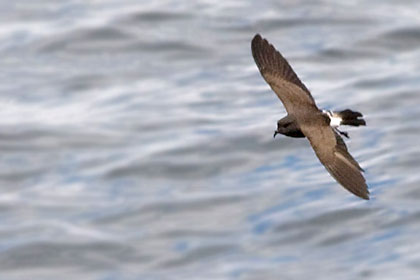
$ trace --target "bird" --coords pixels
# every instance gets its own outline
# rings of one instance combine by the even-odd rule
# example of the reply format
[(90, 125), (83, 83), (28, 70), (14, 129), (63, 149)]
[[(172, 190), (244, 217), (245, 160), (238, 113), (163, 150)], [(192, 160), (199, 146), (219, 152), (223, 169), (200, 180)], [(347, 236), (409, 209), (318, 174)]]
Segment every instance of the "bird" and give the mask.
[(303, 84), (288, 62), (276, 48), (257, 33), (252, 40), (251, 45), (252, 56), (262, 76), (284, 105), (287, 115), (277, 122), (277, 128), (274, 133), (274, 137), (278, 134), (298, 138), (306, 137), (319, 160), (334, 179), (352, 194), (369, 201), (369, 190), (363, 175), (364, 171), (349, 152), (342, 137), (349, 138), (348, 133), (338, 130), (339, 125), (365, 126), (366, 122), (360, 112), (348, 109), (336, 112), (328, 110), (320, 110), (307, 87)]

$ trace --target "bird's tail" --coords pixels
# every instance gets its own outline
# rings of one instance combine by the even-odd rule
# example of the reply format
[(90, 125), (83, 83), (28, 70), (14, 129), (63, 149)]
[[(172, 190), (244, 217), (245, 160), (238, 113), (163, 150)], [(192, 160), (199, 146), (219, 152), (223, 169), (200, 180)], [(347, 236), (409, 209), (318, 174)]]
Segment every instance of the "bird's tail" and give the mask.
[(363, 119), (363, 115), (359, 112), (353, 111), (349, 109), (344, 110), (339, 112), (334, 112), (334, 114), (338, 115), (339, 118), (341, 118), (341, 125), (359, 126), (363, 125), (364, 127), (366, 124), (365, 120)]

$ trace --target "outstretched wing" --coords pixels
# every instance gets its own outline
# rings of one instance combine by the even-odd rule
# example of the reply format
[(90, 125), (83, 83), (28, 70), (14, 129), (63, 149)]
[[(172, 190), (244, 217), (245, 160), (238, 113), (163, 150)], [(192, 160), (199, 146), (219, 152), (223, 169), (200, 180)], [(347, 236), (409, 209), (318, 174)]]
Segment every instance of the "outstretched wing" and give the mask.
[(307, 110), (312, 108), (318, 110), (314, 100), (306, 86), (302, 83), (287, 61), (268, 41), (257, 34), (253, 39), (251, 44), (252, 54), (261, 74), (283, 103), (288, 113), (292, 115), (294, 111), (303, 110), (303, 106)]
[(328, 171), (342, 186), (355, 195), (367, 200), (369, 199), (369, 191), (365, 179), (362, 174), (363, 169), (359, 165), (355, 159), (350, 155), (343, 140), (329, 125), (319, 127), (307, 126), (301, 127), (302, 131), (309, 140), (318, 158)]

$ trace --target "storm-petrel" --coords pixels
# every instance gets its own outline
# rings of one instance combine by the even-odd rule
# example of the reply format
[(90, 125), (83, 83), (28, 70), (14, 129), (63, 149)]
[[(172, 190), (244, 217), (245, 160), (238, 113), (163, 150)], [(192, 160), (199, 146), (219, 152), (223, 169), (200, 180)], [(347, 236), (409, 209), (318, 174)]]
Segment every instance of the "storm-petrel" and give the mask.
[(287, 112), (287, 116), (279, 120), (274, 135), (275, 137), (277, 133), (292, 137), (307, 137), (318, 158), (335, 180), (352, 193), (364, 199), (369, 199), (369, 193), (365, 179), (362, 174), (363, 170), (354, 158), (350, 155), (344, 142), (340, 134), (348, 137), (347, 133), (338, 130), (338, 125), (348, 125), (357, 126), (366, 124), (361, 113), (353, 111), (348, 109), (340, 112), (324, 111), (319, 110), (310, 92), (307, 88), (300, 80), (287, 61), (268, 41), (257, 34), (253, 39), (251, 44), (252, 54), (262, 76), (283, 103)]

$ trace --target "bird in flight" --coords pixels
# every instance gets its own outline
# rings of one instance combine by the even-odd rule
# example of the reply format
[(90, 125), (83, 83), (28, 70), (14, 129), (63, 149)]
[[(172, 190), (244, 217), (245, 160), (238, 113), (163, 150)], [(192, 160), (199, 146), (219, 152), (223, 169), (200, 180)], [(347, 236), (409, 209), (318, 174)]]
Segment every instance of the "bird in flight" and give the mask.
[(369, 194), (367, 185), (362, 173), (364, 171), (357, 162), (350, 154), (341, 135), (348, 137), (347, 133), (339, 130), (337, 126), (344, 125), (358, 126), (366, 124), (361, 113), (350, 110), (336, 112), (320, 110), (317, 106), (307, 87), (303, 84), (287, 61), (268, 41), (257, 34), (253, 39), (251, 44), (252, 54), (256, 64), (262, 76), (284, 105), (287, 112), (287, 116), (279, 120), (274, 135), (281, 134), (291, 137), (307, 137), (317, 157), (334, 179), (350, 192), (359, 197), (368, 200)]

